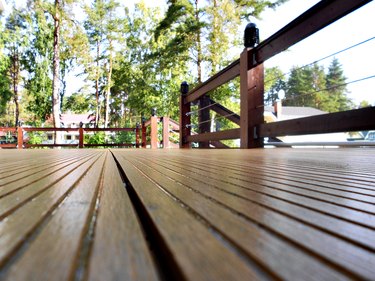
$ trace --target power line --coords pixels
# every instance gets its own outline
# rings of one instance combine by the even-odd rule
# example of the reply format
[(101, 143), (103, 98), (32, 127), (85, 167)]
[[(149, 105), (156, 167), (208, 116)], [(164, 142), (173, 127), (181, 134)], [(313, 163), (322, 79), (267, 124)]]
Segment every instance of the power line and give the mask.
[[(334, 56), (347, 51), (354, 48), (366, 43), (367, 43), (375, 39), (375, 36), (372, 37), (365, 40), (355, 44), (336, 52), (326, 56), (320, 59), (316, 60), (312, 62), (302, 66), (294, 69), (295, 70), (299, 70), (312, 65), (319, 62)], [(282, 78), (283, 76), (291, 74), (292, 71), (289, 71), (269, 80), (265, 81), (265, 84), (272, 81)]]
[(186, 115), (187, 116), (195, 114), (203, 110), (211, 107), (217, 104), (217, 102), (213, 102), (215, 103), (212, 103), (206, 106), (193, 111), (187, 112)]
[(299, 96), (295, 96), (288, 98), (282, 99), (285, 101), (293, 100), (298, 98), (302, 96), (302, 97), (311, 95), (316, 93), (325, 91), (341, 87), (351, 84), (356, 83), (370, 79), (375, 78), (375, 75), (371, 75), (366, 77), (347, 82), (322, 89), (317, 90), (312, 92), (301, 94), (297, 95)]
[(209, 122), (218, 120), (224, 118), (236, 115), (239, 115), (236, 113), (232, 113), (230, 114), (224, 115), (217, 117), (212, 120), (207, 120), (200, 122), (196, 124), (188, 124), (186, 125), (187, 129), (189, 127), (196, 127), (200, 125), (201, 124), (207, 123)]

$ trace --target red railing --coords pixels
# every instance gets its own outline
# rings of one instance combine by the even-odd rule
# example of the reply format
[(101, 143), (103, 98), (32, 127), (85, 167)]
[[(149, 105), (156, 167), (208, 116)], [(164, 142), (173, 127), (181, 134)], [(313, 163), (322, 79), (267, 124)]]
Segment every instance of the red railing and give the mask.
[[(179, 133), (179, 123), (165, 116), (163, 117), (152, 116), (149, 120), (142, 122), (142, 140), (141, 145), (144, 149), (148, 146), (153, 149), (157, 148), (161, 146), (164, 148), (174, 148), (179, 146), (175, 142), (171, 142), (171, 132)], [(161, 140), (159, 140), (159, 132), (158, 123), (162, 123), (162, 127)]]
[[(239, 59), (189, 92), (184, 91), (185, 85), (181, 84), (180, 113), (180, 148), (190, 148), (193, 141), (199, 143), (199, 147), (208, 147), (211, 142), (230, 139), (240, 139), (240, 148), (246, 148), (264, 147), (264, 137), (273, 137), (291, 135), (313, 134), (367, 130), (375, 130), (375, 108), (373, 107), (321, 115), (271, 123), (264, 123), (264, 77), (263, 62), (297, 43), (371, 1), (366, 0), (341, 1), (337, 0), (322, 0), (265, 41), (253, 48), (245, 48), (241, 54)], [(240, 116), (209, 99), (207, 95), (209, 92), (239, 76), (240, 78)], [(220, 115), (230, 120), (240, 126), (239, 128), (216, 132), (209, 132), (209, 110), (213, 110)], [(191, 103), (199, 101), (199, 123), (198, 134), (191, 135)]]
[[(0, 147), (5, 148), (16, 148), (20, 149), (24, 148), (41, 147), (79, 147), (77, 148), (91, 147), (139, 147), (140, 130), (138, 127), (134, 128), (52, 128), (20, 127), (10, 127), (6, 128), (0, 128), (0, 132), (8, 132), (13, 133), (16, 140), (16, 142), (10, 143), (0, 143)], [(28, 143), (26, 138), (24, 138), (24, 132), (78, 132), (78, 143), (48, 143), (32, 144)], [(90, 144), (84, 142), (84, 137), (87, 132), (135, 132), (135, 143), (106, 143)]]

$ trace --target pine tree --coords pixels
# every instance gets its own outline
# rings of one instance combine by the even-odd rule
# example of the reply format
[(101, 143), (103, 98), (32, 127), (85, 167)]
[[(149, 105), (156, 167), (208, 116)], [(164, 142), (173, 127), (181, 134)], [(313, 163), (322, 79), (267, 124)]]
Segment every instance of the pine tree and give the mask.
[(282, 72), (280, 68), (276, 67), (271, 67), (273, 68), (266, 68), (265, 71), (265, 103), (269, 105), (273, 105), (276, 101), (280, 99), (279, 94), (281, 90), (285, 91), (286, 87), (285, 76)]
[(339, 61), (335, 57), (329, 67), (326, 75), (324, 71), (324, 68), (316, 63), (301, 68), (295, 67), (292, 69), (286, 87), (286, 99), (283, 103), (286, 105), (297, 106), (307, 106), (316, 108), (328, 112), (334, 112), (347, 110), (353, 107), (351, 100), (347, 97), (346, 92), (347, 92), (345, 82), (346, 79)]
[(312, 107), (316, 108), (321, 109), (324, 104), (325, 88), (326, 88), (325, 81), (325, 76), (324, 69), (316, 63), (315, 64), (301, 68), (296, 67), (292, 68), (289, 78), (287, 82), (285, 99), (283, 102), (284, 105), (293, 106), (303, 106)]
[(27, 42), (26, 38), (27, 38), (25, 30), (26, 30), (26, 24), (23, 12), (18, 10), (13, 6), (12, 12), (7, 19), (5, 27), (5, 31), (7, 38), (5, 46), (7, 50), (10, 64), (9, 63), (8, 74), (10, 79), (14, 105), (15, 105), (14, 123), (17, 127), (19, 124), (20, 107), (19, 102), (19, 89), (22, 81), (21, 72), (23, 69), (22, 60)]
[(85, 24), (90, 43), (95, 48), (95, 64), (86, 65), (86, 71), (91, 77), (95, 76), (95, 94), (97, 106), (96, 113), (96, 125), (98, 125), (100, 114), (100, 93), (102, 90), (105, 104), (104, 119), (104, 127), (108, 127), (110, 121), (109, 119), (111, 95), (111, 89), (113, 85), (112, 75), (114, 64), (114, 55), (115, 57), (114, 47), (120, 40), (121, 35), (119, 28), (121, 24), (121, 19), (116, 16), (116, 11), (119, 7), (119, 3), (114, 0), (95, 0), (91, 7), (87, 6), (85, 8), (88, 18)]
[(0, 126), (9, 125), (11, 124), (7, 124), (9, 119), (5, 117), (6, 113), (7, 103), (10, 101), (12, 96), (11, 87), (11, 81), (9, 77), (8, 72), (10, 65), (10, 61), (8, 56), (3, 52), (6, 39), (6, 35), (5, 28), (0, 20), (0, 115), (1, 117), (0, 122)]
[(49, 118), (52, 112), (52, 81), (51, 77), (52, 69), (53, 47), (53, 26), (52, 19), (49, 14), (44, 12), (44, 9), (40, 2), (33, 1), (28, 1), (28, 14), (27, 18), (29, 27), (29, 33), (27, 37), (29, 41), (29, 48), (24, 56), (25, 68), (28, 73), (25, 83), (25, 87), (28, 93), (28, 104), (26, 105), (26, 109), (35, 116), (35, 122), (39, 123), (44, 121)]
[(170, 38), (168, 43), (162, 51), (165, 54), (172, 60), (187, 61), (191, 61), (195, 64), (196, 70), (196, 82), (201, 83), (203, 79), (202, 69), (202, 65), (206, 59), (203, 48), (203, 28), (205, 27), (205, 23), (202, 19), (205, 11), (198, 6), (198, 0), (191, 1), (187, 0), (180, 0), (174, 1), (168, 0), (169, 7), (163, 20), (161, 20), (155, 31), (155, 39), (158, 40), (161, 35), (163, 35)]
[(328, 69), (328, 72), (326, 76), (327, 96), (327, 100), (325, 106), (323, 107), (326, 111), (333, 112), (348, 110), (353, 106), (351, 100), (346, 96), (347, 91), (346, 84), (345, 86), (346, 81), (346, 77), (344, 75), (342, 67), (337, 58), (334, 58), (331, 63)]

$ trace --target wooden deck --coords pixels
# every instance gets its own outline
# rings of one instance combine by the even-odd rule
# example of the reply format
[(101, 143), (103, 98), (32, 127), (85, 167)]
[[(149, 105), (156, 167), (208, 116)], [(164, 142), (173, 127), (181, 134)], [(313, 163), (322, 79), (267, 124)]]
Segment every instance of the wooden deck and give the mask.
[(350, 279), (375, 280), (375, 149), (292, 149), (282, 148), (249, 150), (144, 150), (0, 150), (0, 280), (215, 280), (262, 280), (273, 279), (296, 280), (341, 280)]

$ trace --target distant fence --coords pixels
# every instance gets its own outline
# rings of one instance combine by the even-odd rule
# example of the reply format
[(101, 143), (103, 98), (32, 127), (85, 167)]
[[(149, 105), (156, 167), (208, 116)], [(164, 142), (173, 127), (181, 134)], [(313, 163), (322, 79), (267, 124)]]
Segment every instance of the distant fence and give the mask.
[[(151, 116), (151, 118), (142, 122), (142, 125), (134, 128), (58, 128), (16, 127), (0, 127), (0, 132), (9, 134), (9, 138), (0, 142), (0, 148), (21, 148), (54, 147), (88, 148), (91, 147), (118, 147), (155, 148), (179, 148), (178, 138), (173, 139), (172, 134), (179, 134), (179, 123), (167, 117), (163, 117)], [(28, 136), (24, 133), (32, 133), (34, 132), (66, 132), (75, 132), (78, 137), (78, 141), (74, 143), (45, 143), (32, 144), (28, 142)], [(99, 132), (133, 132), (135, 135), (135, 142), (129, 143), (102, 143), (85, 143), (85, 135)], [(163, 127), (159, 130), (159, 123)]]
[[(136, 127), (137, 128), (53, 128), (21, 127), (0, 127), (0, 132), (3, 132), (12, 134), (14, 141), (5, 141), (5, 143), (0, 143), (0, 148), (16, 148), (21, 149), (25, 148), (46, 147), (70, 147), (74, 148), (95, 147), (139, 147), (140, 132), (140, 128)], [(55, 143), (46, 143), (30, 144), (27, 139), (24, 135), (25, 132), (54, 132), (52, 133), (61, 132), (77, 132), (78, 136), (78, 143), (57, 143), (53, 141)], [(85, 143), (85, 133), (89, 132), (133, 132), (135, 135), (135, 142), (133, 143)]]

